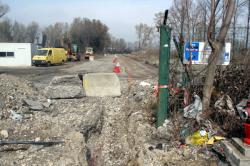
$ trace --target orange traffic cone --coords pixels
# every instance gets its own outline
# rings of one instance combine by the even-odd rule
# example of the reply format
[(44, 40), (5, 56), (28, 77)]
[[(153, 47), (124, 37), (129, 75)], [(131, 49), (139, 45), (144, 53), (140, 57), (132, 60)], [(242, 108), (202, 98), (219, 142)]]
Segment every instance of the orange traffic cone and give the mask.
[(120, 73), (121, 71), (120, 65), (119, 62), (117, 62), (113, 69), (113, 72), (116, 73)]
[(112, 62), (115, 63), (117, 62), (117, 58), (116, 54), (113, 58)]

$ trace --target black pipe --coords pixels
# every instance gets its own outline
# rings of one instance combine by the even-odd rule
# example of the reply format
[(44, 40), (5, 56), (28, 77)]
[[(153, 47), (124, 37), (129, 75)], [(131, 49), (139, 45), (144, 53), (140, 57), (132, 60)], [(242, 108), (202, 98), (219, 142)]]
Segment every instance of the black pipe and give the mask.
[(168, 10), (165, 10), (164, 21), (163, 20), (163, 25), (166, 25), (167, 20), (168, 16)]
[(19, 144), (27, 144), (36, 145), (40, 145), (49, 146), (57, 144), (66, 143), (63, 141), (4, 141), (0, 140), (0, 145), (4, 145)]

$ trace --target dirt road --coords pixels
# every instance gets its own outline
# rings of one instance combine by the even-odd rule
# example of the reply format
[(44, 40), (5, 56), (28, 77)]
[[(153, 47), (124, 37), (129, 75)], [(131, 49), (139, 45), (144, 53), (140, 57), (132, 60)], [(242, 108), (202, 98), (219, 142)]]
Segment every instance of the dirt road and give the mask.
[[(16, 67), (14, 68), (0, 67), (0, 73), (4, 73), (20, 77), (33, 82), (37, 87), (42, 88), (48, 85), (51, 79), (55, 76), (68, 75), (75, 74), (96, 73), (100, 73), (102, 72), (107, 73), (112, 72), (113, 66), (114, 65), (112, 62), (115, 55), (110, 55), (108, 56), (99, 56), (96, 60), (92, 61), (70, 62), (63, 65), (54, 66), (46, 67)], [(149, 78), (156, 78), (157, 74), (157, 68), (150, 66), (132, 59), (126, 56), (118, 56), (118, 61), (121, 65), (122, 73), (117, 75), (122, 79), (120, 80), (126, 79), (130, 77), (135, 80), (141, 80)], [(126, 71), (124, 70), (126, 67)]]

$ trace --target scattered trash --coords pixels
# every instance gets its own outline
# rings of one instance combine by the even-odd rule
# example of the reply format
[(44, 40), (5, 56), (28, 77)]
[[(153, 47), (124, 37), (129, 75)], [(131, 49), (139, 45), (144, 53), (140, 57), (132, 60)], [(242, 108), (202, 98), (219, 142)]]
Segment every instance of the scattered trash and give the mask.
[(47, 99), (48, 104), (49, 103), (52, 103), (52, 100), (51, 99)]
[(224, 94), (215, 102), (214, 106), (217, 110), (227, 112), (232, 115), (235, 115), (235, 111), (234, 109), (232, 100), (229, 95)]
[(218, 158), (224, 162), (226, 161), (226, 158), (224, 149), (223, 145), (219, 142), (219, 143), (214, 144), (212, 148), (212, 152), (214, 152), (218, 157)]
[(186, 141), (186, 144), (199, 145), (207, 144), (209, 145), (213, 145), (214, 143), (214, 142), (222, 140), (226, 139), (224, 138), (226, 137), (219, 136), (213, 135), (215, 136), (211, 136), (211, 133), (206, 131), (207, 130), (200, 129), (202, 130), (199, 130), (195, 132), (191, 135), (187, 137), (185, 141)]
[(3, 138), (7, 139), (5, 138), (8, 138), (9, 134), (8, 136), (8, 131), (6, 130), (1, 130), (0, 134)]
[(193, 134), (187, 137), (185, 142), (187, 143), (185, 144), (200, 145), (205, 144), (208, 140), (208, 132), (204, 130), (200, 130), (193, 133)]
[(200, 98), (196, 93), (194, 96), (195, 100), (194, 103), (191, 104), (184, 108), (184, 117), (187, 118), (196, 118), (197, 114), (202, 111), (202, 103)]
[(10, 114), (11, 119), (17, 122), (22, 122), (23, 118), (23, 116), (19, 114), (12, 110), (10, 110), (11, 116)]
[(168, 127), (171, 121), (167, 119), (166, 119), (163, 124), (164, 127)]
[(183, 100), (184, 107), (188, 106), (190, 103), (190, 96), (189, 92), (185, 87), (184, 92), (184, 102)]
[(191, 128), (188, 124), (185, 124), (181, 130), (180, 131), (180, 136), (183, 137), (187, 137), (189, 134), (190, 136)]
[(151, 86), (151, 84), (147, 82), (143, 81), (141, 83), (140, 81), (140, 86), (144, 86), (143, 87), (147, 86)]
[(222, 140), (225, 140), (225, 137), (217, 136), (213, 136), (207, 141), (206, 145), (207, 144), (211, 145), (215, 143), (214, 142)]
[(247, 120), (249, 118), (250, 114), (250, 95), (249, 93), (248, 99), (243, 99), (240, 103), (236, 105), (236, 108), (240, 116), (243, 120)]

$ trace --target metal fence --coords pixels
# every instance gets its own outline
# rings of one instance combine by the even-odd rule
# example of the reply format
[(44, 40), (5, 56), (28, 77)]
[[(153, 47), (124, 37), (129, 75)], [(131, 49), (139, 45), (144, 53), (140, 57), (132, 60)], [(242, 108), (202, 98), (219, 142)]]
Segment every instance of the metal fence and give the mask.
[[(248, 39), (248, 43), (247, 40), (247, 27), (238, 26), (234, 28), (232, 27), (229, 28), (226, 39), (226, 42), (230, 42), (232, 45), (232, 49), (238, 51), (244, 49), (249, 49), (250, 47), (250, 32), (249, 30)], [(207, 41), (206, 36), (206, 32), (204, 35), (204, 30), (202, 29), (197, 28), (195, 32), (196, 33), (190, 34), (190, 39), (191, 41), (195, 41), (206, 42)], [(184, 35), (185, 41), (189, 41), (188, 36), (185, 32), (183, 35)], [(221, 28), (216, 28), (215, 33), (216, 34), (218, 34), (220, 29)], [(173, 34), (174, 36), (178, 36), (178, 34)], [(205, 40), (204, 38), (205, 36)]]

